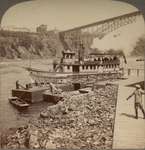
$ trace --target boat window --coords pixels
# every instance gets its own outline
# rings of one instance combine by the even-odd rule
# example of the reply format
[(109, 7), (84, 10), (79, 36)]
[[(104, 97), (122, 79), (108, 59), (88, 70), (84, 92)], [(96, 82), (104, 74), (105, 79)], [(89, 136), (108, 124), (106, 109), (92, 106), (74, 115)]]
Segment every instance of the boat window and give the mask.
[(112, 60), (114, 59), (110, 58), (110, 62), (114, 61)]
[(69, 58), (69, 56), (70, 55), (66, 54), (66, 58)]
[(88, 66), (86, 66), (86, 69), (88, 69)]
[(113, 59), (115, 61), (118, 59), (115, 55)]
[(82, 66), (83, 71), (84, 70), (84, 66)]
[(92, 65), (90, 65), (90, 69), (92, 70)]
[(69, 64), (67, 67), (68, 71), (70, 68)]

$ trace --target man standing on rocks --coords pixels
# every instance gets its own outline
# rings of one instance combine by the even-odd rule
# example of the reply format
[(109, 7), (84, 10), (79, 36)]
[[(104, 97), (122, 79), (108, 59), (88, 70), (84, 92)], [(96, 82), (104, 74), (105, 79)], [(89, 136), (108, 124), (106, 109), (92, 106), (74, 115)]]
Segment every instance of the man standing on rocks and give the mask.
[(135, 90), (127, 99), (127, 100), (131, 98), (133, 95), (134, 97), (134, 101), (135, 99), (134, 103), (135, 101), (134, 106), (136, 115), (135, 118), (138, 119), (138, 110), (139, 108), (142, 112), (145, 120), (145, 111), (142, 105), (142, 94), (145, 94), (145, 93), (141, 88), (141, 86), (137, 84), (136, 86), (135, 84), (136, 89)]

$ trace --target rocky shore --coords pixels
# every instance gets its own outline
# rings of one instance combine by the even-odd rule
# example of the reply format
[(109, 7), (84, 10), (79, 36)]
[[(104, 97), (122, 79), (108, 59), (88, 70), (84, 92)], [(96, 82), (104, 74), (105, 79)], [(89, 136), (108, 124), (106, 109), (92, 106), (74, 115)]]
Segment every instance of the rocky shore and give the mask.
[(22, 148), (40, 148), (47, 149), (64, 148), (71, 149), (69, 148), (76, 149), (98, 149), (96, 148), (103, 149), (112, 149), (113, 133), (114, 123), (117, 97), (118, 85), (106, 85), (104, 88), (94, 89), (94, 91), (90, 91), (89, 93), (81, 94), (77, 91), (63, 93), (64, 100), (59, 102), (55, 105), (49, 106), (47, 109), (40, 113), (40, 117), (30, 121), (28, 125), (14, 129), (10, 129), (5, 133), (1, 133), (1, 138), (0, 140), (1, 148), (21, 149)]

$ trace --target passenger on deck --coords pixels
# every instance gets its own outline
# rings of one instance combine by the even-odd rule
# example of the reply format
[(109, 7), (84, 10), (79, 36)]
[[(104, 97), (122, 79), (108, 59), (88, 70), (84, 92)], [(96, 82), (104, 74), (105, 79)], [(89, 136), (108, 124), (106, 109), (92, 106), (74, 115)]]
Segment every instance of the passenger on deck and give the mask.
[(113, 59), (111, 58), (108, 60), (111, 62), (113, 62)]
[(35, 86), (38, 86), (38, 83), (35, 79), (35, 84), (34, 82)]
[(57, 60), (54, 60), (53, 63), (53, 70), (55, 70), (57, 65), (58, 65), (58, 64)]
[(16, 83), (16, 89), (19, 89), (19, 80), (17, 80)]
[(29, 90), (29, 84), (26, 84), (26, 88), (24, 89)]
[(16, 82), (16, 89), (20, 89), (20, 87), (24, 89), (26, 88), (20, 84), (18, 79)]

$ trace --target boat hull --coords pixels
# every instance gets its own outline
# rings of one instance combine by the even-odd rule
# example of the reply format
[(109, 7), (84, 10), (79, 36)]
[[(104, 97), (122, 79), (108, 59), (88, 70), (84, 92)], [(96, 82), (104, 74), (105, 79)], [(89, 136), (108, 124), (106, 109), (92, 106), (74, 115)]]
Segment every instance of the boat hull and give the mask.
[(29, 69), (31, 68), (27, 69), (30, 73), (30, 75), (33, 79), (35, 81), (39, 83), (43, 82), (44, 83), (51, 82), (56, 84), (61, 83), (72, 83), (77, 82), (81, 83), (81, 82), (83, 83), (93, 81), (93, 82), (100, 81), (104, 80), (117, 79), (122, 77), (122, 72), (104, 72), (100, 73), (96, 72), (77, 73), (72, 73), (56, 72), (51, 72), (34, 69)]

